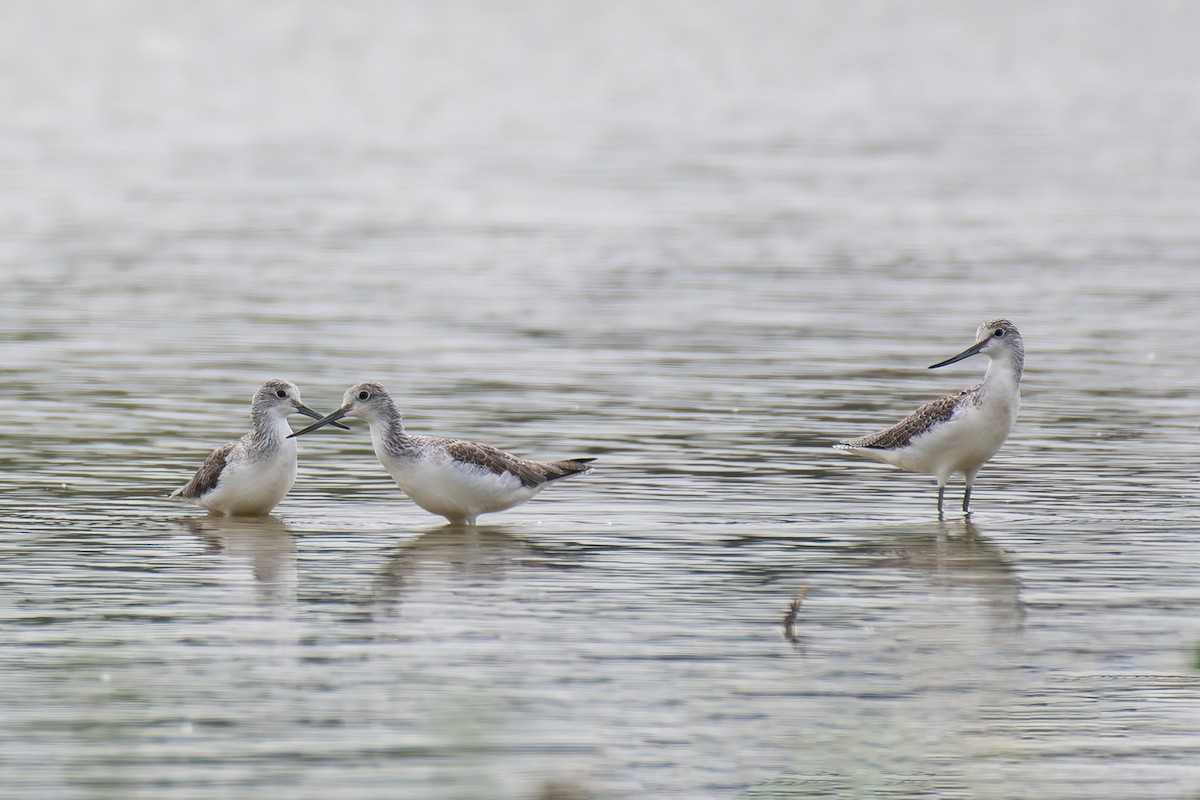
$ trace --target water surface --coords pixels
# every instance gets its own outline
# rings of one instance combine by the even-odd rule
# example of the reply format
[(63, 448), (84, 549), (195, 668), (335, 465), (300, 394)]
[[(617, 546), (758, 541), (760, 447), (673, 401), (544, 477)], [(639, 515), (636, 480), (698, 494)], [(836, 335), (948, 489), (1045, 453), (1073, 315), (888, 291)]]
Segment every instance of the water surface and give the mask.
[[(1200, 537), (1196, 537), (1197, 387), (1192, 329), (1200, 298), (1198, 14), (1189, 4), (752, 3), (741, 7), (671, 3), (207, 5), (122, 1), (95, 8), (13, 2), (0, 7), (0, 221), (0, 797), (156, 798), (281, 797), (532, 798), (571, 791), (595, 798), (1002, 797), (1194, 797), (1199, 790)], [(213, 447), (243, 432), (255, 386), (277, 374), (298, 382), (309, 405), (330, 411), (351, 383), (373, 377), (393, 389), (412, 431), (474, 438), (532, 457), (596, 456), (598, 468), (472, 530), (451, 529), (406, 501), (375, 462), (363, 424), (304, 438), (298, 484), (269, 520), (224, 522), (165, 500)], [(934, 483), (833, 452), (829, 443), (887, 425), (925, 400), (975, 383), (985, 367), (977, 358), (934, 373), (924, 368), (965, 348), (980, 321), (1001, 314), (1019, 324), (1029, 348), (1021, 419), (1005, 449), (979, 476), (971, 520), (936, 520)], [(791, 630), (783, 618), (800, 590), (808, 590)]]

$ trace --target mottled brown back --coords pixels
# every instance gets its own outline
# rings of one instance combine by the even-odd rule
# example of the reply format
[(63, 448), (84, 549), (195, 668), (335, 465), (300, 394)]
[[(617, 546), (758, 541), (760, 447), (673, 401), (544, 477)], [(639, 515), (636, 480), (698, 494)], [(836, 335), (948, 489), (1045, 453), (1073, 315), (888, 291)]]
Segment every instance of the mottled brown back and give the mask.
[(587, 464), (595, 459), (574, 459), (551, 462), (539, 462), (522, 459), (490, 446), (461, 440), (446, 440), (445, 449), (457, 460), (479, 466), (498, 474), (509, 473), (517, 476), (526, 487), (534, 487), (569, 475), (586, 472), (591, 469)]
[(210, 491), (215, 487), (227, 462), (228, 456), (236, 446), (236, 442), (231, 442), (213, 451), (207, 458), (190, 481), (183, 487), (173, 492), (170, 496), (192, 499), (198, 498)]
[(948, 395), (926, 403), (900, 422), (884, 430), (839, 443), (846, 447), (892, 450), (905, 447), (914, 439), (925, 433), (935, 426), (952, 418), (958, 406), (967, 398), (976, 394), (980, 387), (976, 386), (955, 395)]

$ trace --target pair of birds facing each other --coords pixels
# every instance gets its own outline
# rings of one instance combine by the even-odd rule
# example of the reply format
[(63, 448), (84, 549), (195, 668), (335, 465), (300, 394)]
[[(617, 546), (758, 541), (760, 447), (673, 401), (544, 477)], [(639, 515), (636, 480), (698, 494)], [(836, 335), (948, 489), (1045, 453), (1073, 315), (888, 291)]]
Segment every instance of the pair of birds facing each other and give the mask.
[[(345, 392), (341, 408), (324, 417), (303, 404), (297, 387), (289, 381), (271, 380), (258, 389), (252, 404), (253, 431), (213, 452), (190, 482), (170, 496), (192, 501), (214, 513), (230, 515), (260, 515), (268, 513), (289, 491), (296, 475), (295, 438), (330, 424), (345, 429), (337, 420), (356, 416), (369, 422), (374, 449), (380, 462), (400, 487), (417, 505), (454, 523), (474, 524), (480, 514), (508, 509), (533, 497), (550, 483), (568, 476), (590, 472), (589, 458), (544, 462), (525, 460), (489, 446), (461, 440), (406, 434), (400, 412), (384, 387), (374, 382), (360, 383)], [(1024, 356), (1023, 340), (1014, 323), (998, 317), (979, 326), (974, 344), (956, 356), (929, 367), (944, 367), (975, 355), (984, 355), (990, 360), (984, 381), (970, 389), (929, 402), (892, 427), (833, 445), (837, 448), (908, 471), (933, 474), (938, 483), (938, 514), (942, 514), (945, 485), (952, 474), (963, 473), (965, 482), (962, 510), (969, 513), (971, 492), (978, 471), (1000, 448), (1014, 425), (1019, 408)], [(299, 412), (318, 421), (293, 434), (285, 417)]]
[[(265, 382), (251, 400), (253, 431), (213, 451), (191, 480), (169, 496), (194, 503), (214, 513), (229, 516), (256, 516), (268, 514), (290, 490), (297, 472), (297, 449), (295, 438), (328, 425), (348, 429), (336, 420), (354, 416), (368, 421), (377, 458), (403, 491), (419, 506), (456, 524), (474, 525), (479, 514), (501, 511), (527, 501), (552, 482), (573, 475), (590, 473), (589, 458), (544, 462), (523, 459), (490, 446), (462, 440), (407, 434), (399, 410), (384, 386), (373, 382), (359, 383), (346, 391), (341, 407), (325, 417), (303, 404), (295, 383), (276, 379)], [(294, 434), (285, 418), (298, 412), (318, 421)]]

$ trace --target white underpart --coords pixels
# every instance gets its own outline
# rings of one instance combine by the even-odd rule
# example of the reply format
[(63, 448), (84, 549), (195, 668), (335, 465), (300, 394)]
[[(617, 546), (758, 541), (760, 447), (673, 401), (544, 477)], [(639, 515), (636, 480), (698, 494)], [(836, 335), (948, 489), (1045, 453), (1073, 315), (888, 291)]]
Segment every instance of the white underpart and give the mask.
[(981, 467), (996, 454), (1007, 438), (1016, 420), (1020, 404), (1019, 380), (1008, 358), (991, 361), (981, 389), (978, 404), (966, 397), (950, 419), (937, 425), (905, 446), (898, 449), (852, 448), (856, 454), (892, 465), (904, 470), (936, 475), (939, 486), (944, 486), (951, 474), (963, 473), (969, 485)]
[(196, 500), (197, 504), (212, 512), (233, 516), (267, 515), (283, 498), (294, 484), (297, 472), (297, 446), (295, 440), (285, 438), (292, 432), (284, 416), (273, 419), (278, 439), (266, 454), (260, 453), (253, 459), (241, 441), (232, 452), (215, 487)]
[(409, 498), (426, 511), (443, 516), (452, 522), (474, 524), (480, 514), (502, 511), (529, 500), (545, 486), (526, 487), (518, 477), (510, 473), (497, 473), (485, 468), (455, 460), (448, 452), (439, 448), (420, 450), (412, 456), (396, 456), (387, 451), (384, 440), (386, 425), (370, 421), (373, 445), (379, 461)]

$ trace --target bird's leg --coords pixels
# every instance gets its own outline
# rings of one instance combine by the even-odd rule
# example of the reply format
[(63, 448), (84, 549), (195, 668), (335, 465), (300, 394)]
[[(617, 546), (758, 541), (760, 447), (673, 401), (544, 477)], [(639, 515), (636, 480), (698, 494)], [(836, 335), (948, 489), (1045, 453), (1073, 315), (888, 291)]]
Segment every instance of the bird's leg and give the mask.
[(944, 490), (945, 486), (944, 483), (939, 483), (938, 490), (938, 499), (937, 506), (939, 519), (943, 518), (943, 508)]
[(978, 471), (979, 470), (975, 470), (964, 473), (965, 481), (965, 488), (962, 509), (964, 513), (969, 514), (969, 506), (973, 483)]

